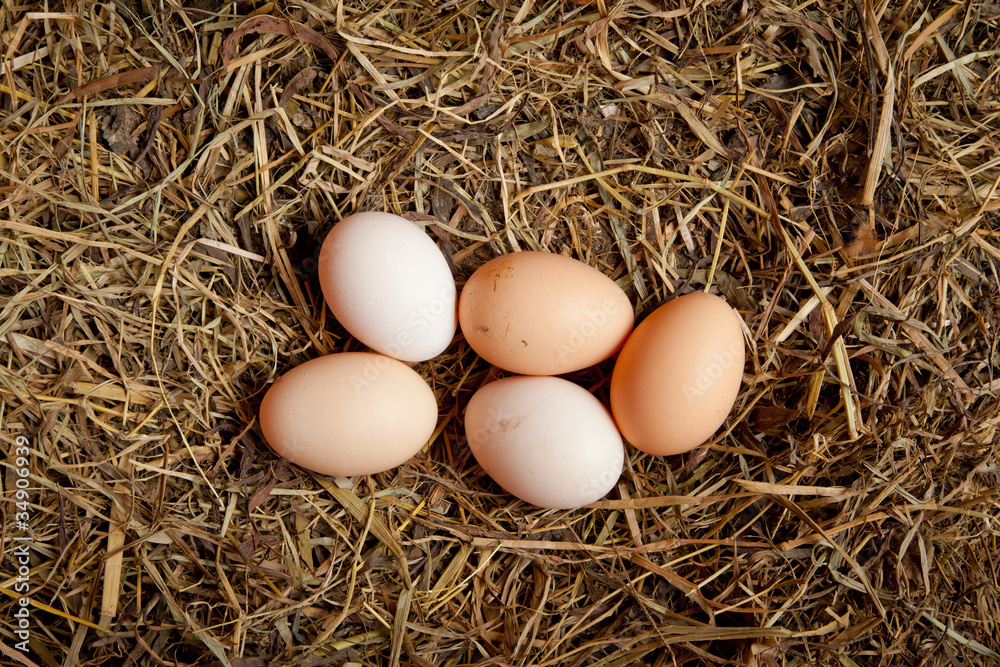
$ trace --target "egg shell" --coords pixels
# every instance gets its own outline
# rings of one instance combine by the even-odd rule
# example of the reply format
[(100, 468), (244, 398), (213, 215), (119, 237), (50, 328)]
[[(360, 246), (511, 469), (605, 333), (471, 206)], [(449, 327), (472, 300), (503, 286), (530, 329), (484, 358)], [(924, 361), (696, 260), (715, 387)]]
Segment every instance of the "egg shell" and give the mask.
[(279, 455), (303, 467), (325, 475), (344, 476), (372, 474), (390, 469), (407, 461), (427, 443), (436, 428), (438, 410), (434, 393), (422, 377), (404, 363), (379, 354), (364, 352), (350, 352), (327, 355), (310, 360), (287, 372), (267, 390), (260, 408), (260, 425), (267, 442)]
[(632, 330), (633, 310), (628, 297), (615, 282), (598, 270), (573, 258), (545, 252), (524, 251), (501, 256), (489, 261), (476, 270), (463, 287), (459, 302), (459, 321), (466, 340), (477, 353), (493, 365), (515, 373), (533, 375), (557, 375), (582, 369), (607, 359), (619, 349)]
[(731, 410), (739, 392), (745, 360), (745, 348), (739, 316), (722, 298), (704, 293), (691, 293), (674, 299), (659, 307), (637, 326), (616, 360), (610, 391), (612, 413), (623, 436), (635, 447), (650, 454), (671, 455), (688, 451), (707, 441), (723, 423)]
[(426, 361), (443, 352), (455, 335), (457, 323), (456, 303), (457, 290), (447, 261), (433, 241), (418, 227), (400, 216), (379, 212), (364, 212), (348, 216), (334, 226), (325, 239), (319, 256), (318, 271), (322, 290), (328, 306), (336, 318), (350, 334), (375, 351), (408, 362)]
[(620, 477), (624, 459), (624, 445), (611, 417), (600, 401), (583, 388), (565, 379), (539, 376), (512, 376), (485, 385), (474, 394), (467, 405), (465, 420), (467, 438), (472, 452), (484, 471), (506, 491), (523, 500), (540, 507), (562, 509), (577, 508), (595, 501), (606, 495)]

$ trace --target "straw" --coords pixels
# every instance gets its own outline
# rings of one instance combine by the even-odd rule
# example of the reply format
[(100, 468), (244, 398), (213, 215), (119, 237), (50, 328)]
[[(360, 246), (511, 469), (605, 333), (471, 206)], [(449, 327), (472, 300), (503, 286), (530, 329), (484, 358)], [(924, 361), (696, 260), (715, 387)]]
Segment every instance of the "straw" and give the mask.
[[(1000, 461), (997, 442), (1000, 423), (1000, 123), (1000, 16), (995, 3), (703, 1), (694, 2), (328, 3), (71, 3), (7, 6), (0, 13), (0, 412), (5, 510), (0, 588), (3, 664), (120, 666), (409, 665), (986, 665), (1000, 660)], [(609, 496), (579, 511), (545, 511), (515, 500), (492, 482), (471, 458), (462, 425), (471, 393), (497, 375), (459, 336), (440, 358), (414, 366), (437, 394), (441, 416), (433, 440), (410, 463), (370, 477), (330, 480), (281, 460), (267, 447), (256, 420), (261, 397), (277, 376), (319, 354), (364, 349), (327, 313), (316, 274), (319, 243), (337, 220), (362, 209), (406, 214), (442, 247), (461, 285), (485, 260), (522, 248), (567, 254), (597, 267), (626, 290), (640, 319), (674, 296), (703, 290), (725, 297), (744, 321), (748, 354), (739, 398), (712, 441), (683, 457), (655, 458), (630, 449), (623, 473)], [(605, 401), (614, 360), (570, 376)], [(13, 632), (23, 596), (30, 616), (27, 653)], [(28, 546), (27, 593), (18, 587), (21, 544)], [(31, 489), (25, 506), (15, 496), (22, 469)]]

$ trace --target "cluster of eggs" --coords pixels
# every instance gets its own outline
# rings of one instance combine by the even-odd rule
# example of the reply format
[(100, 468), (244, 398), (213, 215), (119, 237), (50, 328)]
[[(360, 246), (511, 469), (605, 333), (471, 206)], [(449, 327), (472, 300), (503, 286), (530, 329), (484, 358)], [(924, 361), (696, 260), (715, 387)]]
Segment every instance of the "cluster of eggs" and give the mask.
[[(649, 454), (668, 455), (685, 452), (708, 440), (724, 421), (736, 400), (742, 377), (745, 353), (740, 317), (721, 298), (703, 293), (683, 295), (662, 305), (635, 327), (631, 302), (618, 285), (599, 270), (574, 259), (550, 253), (525, 251), (503, 255), (484, 264), (468, 279), (459, 298), (448, 263), (432, 240), (411, 222), (393, 214), (370, 212), (351, 215), (337, 224), (325, 239), (319, 258), (319, 278), (328, 307), (345, 329), (374, 352), (336, 353), (310, 360), (286, 373), (268, 389), (260, 408), (260, 426), (266, 440), (277, 453), (307, 469), (334, 476), (373, 474), (400, 465), (417, 453), (436, 433), (438, 413), (435, 395), (424, 379), (408, 365), (434, 358), (449, 346), (459, 325), (469, 346), (486, 361), (514, 375), (488, 383), (476, 391), (466, 406), (465, 427), (469, 448), (485, 472), (509, 494), (546, 508), (576, 508), (600, 499), (613, 488), (623, 469), (625, 451), (622, 438)], [(617, 354), (610, 389), (610, 411), (584, 387), (559, 377), (599, 363)]]

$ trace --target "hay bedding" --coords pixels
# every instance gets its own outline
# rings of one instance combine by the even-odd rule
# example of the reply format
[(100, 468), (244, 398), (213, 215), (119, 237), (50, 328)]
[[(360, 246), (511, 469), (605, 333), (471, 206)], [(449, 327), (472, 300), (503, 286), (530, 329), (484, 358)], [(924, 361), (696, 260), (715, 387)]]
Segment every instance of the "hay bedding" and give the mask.
[[(0, 402), (4, 448), (3, 664), (42, 665), (715, 665), (987, 665), (1000, 663), (998, 350), (1000, 5), (993, 3), (692, 2), (399, 2), (389, 3), (49, 3), (3, 7), (0, 323), (3, 363)], [(316, 246), (335, 220), (363, 208), (405, 213), (437, 237), (461, 280), (496, 253), (532, 248), (570, 254), (604, 270), (629, 292), (640, 316), (672, 295), (711, 286), (741, 310), (752, 345), (742, 393), (726, 427), (710, 445), (686, 456), (664, 459), (632, 453), (616, 491), (593, 507), (571, 512), (542, 511), (510, 500), (475, 466), (462, 439), (462, 405), (492, 371), (459, 340), (444, 357), (418, 367), (440, 397), (441, 420), (436, 439), (412, 464), (342, 487), (277, 460), (254, 428), (255, 409), (270, 379), (309, 357), (359, 347), (326, 315), (315, 275)], [(30, 651), (16, 650), (16, 538), (30, 535)], [(15, 520), (16, 437), (29, 440), (32, 494), (27, 531)], [(574, 378), (604, 397), (611, 368), (606, 364)]]

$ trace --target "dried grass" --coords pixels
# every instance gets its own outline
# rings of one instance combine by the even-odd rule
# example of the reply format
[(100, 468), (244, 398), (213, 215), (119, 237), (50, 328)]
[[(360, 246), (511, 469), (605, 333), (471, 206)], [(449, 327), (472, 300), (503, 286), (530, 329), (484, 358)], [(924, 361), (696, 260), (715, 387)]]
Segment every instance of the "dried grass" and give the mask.
[[(6, 664), (43, 665), (628, 665), (983, 665), (1000, 663), (1000, 562), (998, 425), (1000, 284), (1000, 5), (993, 3), (713, 2), (469, 2), (289, 3), (77, 3), (0, 7), (4, 67), (0, 75), (0, 250), (0, 416), (5, 444), (25, 435), (32, 447), (31, 653), (14, 650), (15, 561), (3, 561), (1, 646)], [(441, 427), (433, 443), (413, 463), (344, 488), (276, 459), (253, 423), (262, 392), (278, 373), (319, 354), (358, 347), (324, 311), (314, 271), (317, 245), (336, 219), (362, 208), (406, 213), (437, 236), (461, 280), (494, 254), (528, 248), (568, 253), (603, 269), (629, 292), (640, 316), (679, 291), (718, 290), (742, 311), (752, 346), (743, 389), (728, 425), (708, 447), (669, 460), (631, 453), (621, 483), (607, 499), (577, 512), (542, 511), (510, 500), (474, 464), (463, 441), (462, 405), (492, 371), (461, 342), (420, 369), (441, 399)], [(4, 552), (14, 548), (13, 462), (4, 467)], [(576, 378), (604, 396), (608, 364)]]

